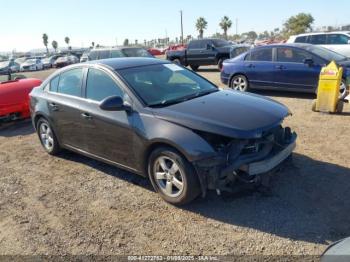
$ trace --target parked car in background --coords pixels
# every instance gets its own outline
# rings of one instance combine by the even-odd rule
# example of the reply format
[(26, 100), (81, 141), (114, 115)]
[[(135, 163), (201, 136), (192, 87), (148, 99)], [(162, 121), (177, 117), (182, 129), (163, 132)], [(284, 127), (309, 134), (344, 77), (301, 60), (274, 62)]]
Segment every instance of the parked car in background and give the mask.
[(19, 72), (20, 70), (20, 65), (13, 60), (7, 60), (9, 61), (4, 61), (0, 62), (0, 73), (4, 73), (6, 74), (8, 72)]
[(260, 176), (268, 173), (287, 159), (295, 148), (296, 134), (281, 126), (283, 119), (290, 114), (289, 110), (283, 105), (265, 97), (228, 90), (221, 90), (216, 86), (192, 71), (164, 60), (149, 58), (118, 58), (78, 64), (57, 71), (46, 80), (42, 85), (31, 92), (31, 104), (32, 120), (44, 149), (50, 154), (57, 154), (62, 147), (150, 178), (155, 190), (169, 203), (181, 205), (189, 202), (201, 194), (205, 196), (207, 189), (232, 191), (236, 181), (245, 181), (250, 184), (259, 181)]
[(230, 58), (233, 58), (239, 55), (248, 51), (251, 47), (251, 45), (241, 44), (237, 44), (239, 45), (232, 45), (230, 49)]
[(54, 63), (54, 67), (59, 68), (69, 65), (74, 64), (79, 62), (79, 60), (76, 56), (70, 55), (67, 55), (57, 58), (55, 62)]
[(63, 55), (55, 55), (42, 59), (43, 67), (44, 68), (51, 68), (53, 67), (55, 62), (58, 58), (62, 56)]
[(286, 43), (306, 43), (310, 44), (319, 45), (341, 54), (345, 56), (350, 57), (350, 32), (344, 32), (332, 32), (310, 33), (291, 36)]
[(173, 51), (166, 51), (166, 59), (185, 66), (190, 66), (195, 72), (200, 66), (207, 65), (218, 65), (218, 68), (221, 69), (223, 61), (230, 57), (230, 50), (232, 45), (228, 41), (221, 39), (201, 39), (190, 41), (187, 48), (183, 50)]
[(347, 93), (346, 78), (350, 76), (350, 61), (347, 57), (322, 47), (308, 44), (278, 44), (276, 45), (271, 45), (256, 47), (237, 57), (224, 62), (221, 74), (221, 81), (232, 89), (242, 91), (246, 91), (250, 89), (264, 89), (316, 93), (321, 68), (333, 60), (345, 68), (340, 89), (341, 97), (345, 97)]
[(83, 60), (88, 61), (98, 60), (111, 58), (130, 57), (153, 57), (147, 50), (141, 47), (115, 47), (111, 48), (103, 48), (95, 49), (91, 50), (88, 54), (86, 54)]
[(9, 73), (9, 72), (6, 73), (0, 72), (0, 121), (8, 120), (12, 120), (22, 118), (27, 118), (30, 116), (29, 107), (29, 94), (33, 88), (40, 85), (42, 81), (38, 79), (24, 79), (24, 76)]
[(20, 71), (34, 71), (41, 70), (43, 69), (43, 65), (41, 61), (41, 59), (37, 58), (31, 58), (22, 63), (20, 67)]
[(147, 50), (151, 55), (156, 56), (164, 55), (165, 53), (165, 51), (163, 50), (161, 50), (157, 48), (148, 48)]

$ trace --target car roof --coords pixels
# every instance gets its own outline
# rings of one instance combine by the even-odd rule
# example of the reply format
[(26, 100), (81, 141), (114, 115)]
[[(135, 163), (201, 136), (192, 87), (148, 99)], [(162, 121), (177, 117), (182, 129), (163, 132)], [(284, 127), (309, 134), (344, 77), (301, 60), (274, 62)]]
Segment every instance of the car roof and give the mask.
[(141, 46), (116, 46), (112, 47), (107, 47), (97, 48), (89, 50), (86, 51), (92, 52), (96, 52), (110, 50), (114, 50), (131, 49), (145, 49)]
[(312, 44), (302, 43), (282, 43), (278, 44), (273, 44), (258, 46), (254, 48), (261, 48), (272, 47), (270, 48), (277, 47), (292, 47), (305, 48), (311, 46), (312, 46)]
[(129, 68), (143, 66), (151, 65), (164, 64), (169, 64), (170, 62), (168, 61), (154, 58), (144, 57), (127, 57), (125, 58), (114, 58), (98, 60), (90, 61), (84, 63), (87, 64), (99, 64), (108, 66), (116, 70), (124, 69)]
[(332, 31), (330, 32), (313, 32), (300, 34), (291, 36), (292, 37), (306, 36), (313, 35), (329, 34), (349, 34), (350, 32), (348, 31)]

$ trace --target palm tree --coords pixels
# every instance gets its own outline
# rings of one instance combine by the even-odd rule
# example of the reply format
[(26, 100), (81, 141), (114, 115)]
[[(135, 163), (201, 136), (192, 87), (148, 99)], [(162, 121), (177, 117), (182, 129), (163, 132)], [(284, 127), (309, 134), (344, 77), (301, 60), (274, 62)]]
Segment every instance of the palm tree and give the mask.
[(48, 46), (48, 36), (45, 32), (42, 37), (44, 46), (46, 47), (47, 55), (49, 53)]
[(228, 29), (232, 26), (232, 21), (228, 18), (230, 17), (224, 16), (221, 21), (219, 25), (223, 30), (224, 32), (224, 36), (226, 40), (227, 38), (227, 33)]
[(65, 37), (65, 39), (64, 40), (67, 45), (69, 50), (71, 49), (69, 45), (70, 39), (69, 37)]
[(203, 38), (203, 34), (204, 30), (205, 29), (207, 28), (207, 24), (208, 24), (206, 20), (204, 19), (206, 18), (200, 17), (199, 17), (196, 22), (196, 28), (199, 32), (199, 38)]
[(53, 40), (55, 41), (52, 41), (52, 46), (54, 49), (56, 54), (57, 52), (58, 45), (57, 41)]

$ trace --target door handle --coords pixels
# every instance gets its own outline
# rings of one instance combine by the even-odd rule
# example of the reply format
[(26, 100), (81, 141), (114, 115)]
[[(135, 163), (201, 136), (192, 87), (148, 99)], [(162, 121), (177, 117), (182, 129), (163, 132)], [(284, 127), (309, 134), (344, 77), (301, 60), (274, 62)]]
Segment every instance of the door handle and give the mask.
[(279, 65), (274, 68), (281, 70), (287, 69), (283, 66), (283, 65)]
[(86, 113), (82, 113), (81, 115), (84, 119), (91, 120), (92, 118), (92, 116), (90, 114)]
[(250, 64), (246, 67), (251, 68), (255, 68), (255, 65), (254, 64)]
[(54, 111), (58, 111), (59, 109), (58, 105), (52, 102), (50, 103), (49, 104), (49, 105), (52, 109)]

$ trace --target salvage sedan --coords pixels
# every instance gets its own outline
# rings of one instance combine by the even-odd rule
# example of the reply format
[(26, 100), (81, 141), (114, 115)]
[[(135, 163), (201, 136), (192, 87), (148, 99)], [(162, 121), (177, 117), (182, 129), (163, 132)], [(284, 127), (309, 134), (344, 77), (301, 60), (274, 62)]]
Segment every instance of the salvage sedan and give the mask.
[(32, 120), (44, 149), (50, 154), (56, 155), (62, 147), (150, 178), (153, 188), (168, 202), (179, 205), (187, 203), (196, 198), (201, 192), (203, 197), (210, 188), (218, 191), (232, 190), (236, 181), (255, 182), (262, 175), (274, 170), (290, 156), (295, 146), (296, 134), (281, 126), (282, 120), (291, 113), (285, 106), (270, 99), (255, 95), (228, 90), (220, 90), (215, 85), (193, 72), (182, 67), (163, 60), (151, 58), (116, 58), (69, 66), (56, 72), (30, 94), (31, 104)]

